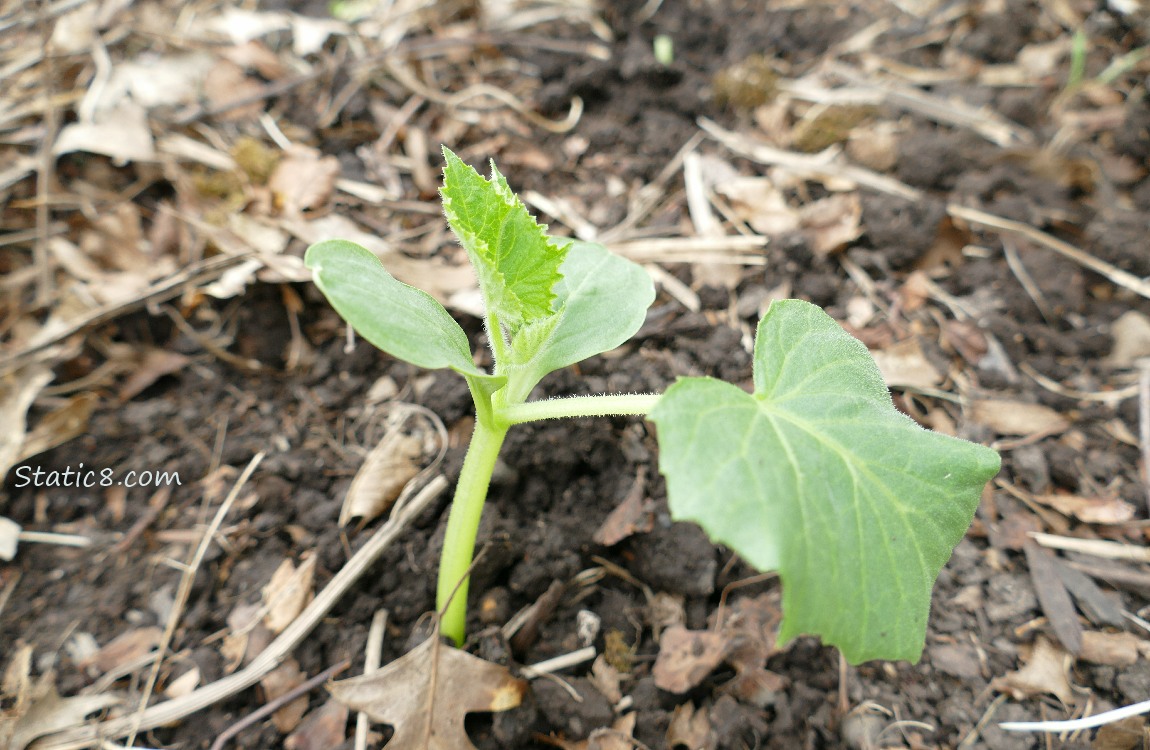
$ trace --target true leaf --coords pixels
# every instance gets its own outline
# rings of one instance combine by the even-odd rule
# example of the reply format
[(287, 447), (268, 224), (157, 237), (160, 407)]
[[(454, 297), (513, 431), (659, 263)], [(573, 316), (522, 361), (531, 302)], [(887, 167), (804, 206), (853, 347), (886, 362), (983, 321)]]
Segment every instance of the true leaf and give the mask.
[(550, 316), (553, 312), (554, 288), (561, 277), (560, 269), (568, 244), (547, 237), (544, 226), (537, 224), (492, 162), (490, 180), (485, 179), (445, 147), (444, 187), (440, 191), (447, 220), (467, 252), (476, 271), (488, 310), (513, 331), (524, 324)]
[(969, 525), (984, 485), (999, 469), (999, 458), (993, 450), (923, 429), (895, 409), (878, 370), (865, 347), (813, 304), (791, 300), (774, 303), (758, 325), (754, 358), (754, 394), (710, 378), (683, 378), (669, 388), (649, 415), (659, 429), (660, 467), (667, 479), (670, 509), (675, 518), (693, 520), (760, 570), (778, 570), (783, 584), (783, 620), (779, 637), (784, 642), (801, 633), (813, 634), (838, 647), (852, 664), (875, 658), (917, 660), (922, 652), (932, 587), (941, 569)]
[(358, 244), (342, 240), (330, 240), (310, 246), (305, 255), (305, 264), (313, 270), (315, 282), (337, 311), (365, 339), (388, 354), (420, 367), (431, 369), (447, 368), (484, 381), (497, 380), (474, 365), (466, 334), (440, 303), (426, 293), (399, 281), (390, 275), (376, 256)]
[(627, 341), (643, 324), (647, 310), (655, 296), (653, 283), (642, 267), (610, 252), (600, 244), (573, 242), (561, 267), (563, 277), (556, 286), (555, 314), (520, 330), (513, 342), (513, 361), (507, 369), (518, 397), (525, 398), (532, 387), (545, 375), (616, 347)]
[(519, 705), (526, 689), (526, 683), (511, 676), (507, 668), (445, 645), (433, 637), (398, 659), (376, 672), (332, 683), (328, 687), (334, 698), (353, 710), (366, 713), (372, 720), (392, 725), (395, 733), (387, 746), (390, 750), (475, 750), (464, 729), (466, 713), (504, 711)]

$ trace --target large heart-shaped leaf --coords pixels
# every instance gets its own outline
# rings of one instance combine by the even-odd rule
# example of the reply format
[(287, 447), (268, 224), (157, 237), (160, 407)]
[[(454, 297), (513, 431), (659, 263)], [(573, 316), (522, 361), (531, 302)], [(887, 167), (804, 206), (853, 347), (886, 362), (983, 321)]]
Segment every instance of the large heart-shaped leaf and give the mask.
[(524, 327), (518, 333), (512, 345), (513, 360), (503, 371), (509, 375), (509, 398), (523, 400), (543, 376), (623, 344), (641, 327), (655, 295), (653, 283), (643, 268), (597, 244), (577, 241), (571, 244), (561, 268), (563, 277), (555, 287), (557, 312), (550, 317)]
[(710, 378), (685, 378), (670, 387), (649, 415), (659, 428), (660, 468), (666, 477), (672, 516), (699, 523), (712, 538), (731, 547), (759, 570), (778, 570), (783, 586), (782, 642), (805, 632), (839, 647), (852, 664), (875, 658), (917, 660), (921, 655), (932, 587), (940, 571), (970, 523), (985, 483), (999, 471), (999, 455), (985, 447), (925, 430), (895, 409), (877, 367), (865, 347), (815, 305), (791, 299), (773, 304), (758, 326), (754, 359), (754, 394)]
[(441, 304), (428, 294), (395, 279), (372, 252), (355, 243), (343, 240), (329, 240), (310, 246), (305, 254), (305, 264), (313, 270), (315, 282), (337, 311), (365, 339), (388, 354), (420, 367), (430, 369), (449, 368), (494, 387), (500, 379), (486, 374), (474, 364), (466, 334)]

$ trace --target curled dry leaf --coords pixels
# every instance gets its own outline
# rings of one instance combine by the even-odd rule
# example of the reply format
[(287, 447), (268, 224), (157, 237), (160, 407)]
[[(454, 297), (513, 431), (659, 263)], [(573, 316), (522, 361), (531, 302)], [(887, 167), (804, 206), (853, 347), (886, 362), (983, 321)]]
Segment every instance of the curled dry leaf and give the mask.
[(409, 482), (420, 472), (424, 453), (424, 441), (422, 437), (405, 432), (399, 425), (387, 431), (379, 442), (368, 454), (363, 464), (357, 472), (349, 488), (342, 507), (339, 522), (342, 527), (355, 518), (362, 518), (366, 523), (387, 512)]
[(1040, 504), (1053, 508), (1063, 514), (1076, 518), (1084, 523), (1107, 524), (1119, 524), (1133, 520), (1136, 510), (1134, 506), (1116, 497), (1110, 498), (1093, 498), (1071, 495), (1049, 494), (1051, 495), (1036, 495), (1033, 499)]
[(1041, 404), (1009, 400), (988, 399), (972, 401), (969, 416), (972, 421), (990, 428), (1001, 435), (1055, 434), (1064, 431), (1070, 426), (1070, 422), (1063, 416), (1054, 410)]
[(314, 553), (305, 553), (298, 570), (289, 559), (285, 559), (273, 574), (270, 581), (263, 591), (264, 602), (267, 609), (263, 621), (267, 628), (274, 633), (279, 633), (292, 623), (303, 609), (312, 600), (316, 558)]
[(593, 662), (590, 678), (592, 685), (613, 705), (619, 704), (623, 697), (621, 686), (621, 673), (606, 661), (605, 656), (600, 653)]
[(181, 698), (191, 693), (199, 686), (201, 678), (200, 670), (198, 666), (193, 667), (168, 683), (163, 693), (170, 699)]
[(1072, 658), (1066, 651), (1048, 639), (1040, 636), (1036, 639), (1025, 665), (1020, 669), (994, 679), (990, 685), (993, 689), (1006, 693), (1017, 700), (1028, 698), (1043, 694), (1052, 694), (1068, 706), (1074, 705), (1076, 701), (1075, 691), (1069, 680), (1069, 674)]
[(429, 638), (420, 646), (374, 673), (332, 683), (328, 686), (334, 698), (353, 710), (365, 713), (373, 720), (394, 727), (394, 736), (387, 746), (391, 750), (475, 750), (463, 727), (467, 713), (504, 711), (520, 705), (527, 683), (513, 677), (506, 668), (445, 645), (436, 638)]
[(606, 546), (612, 546), (637, 532), (649, 532), (654, 526), (654, 508), (646, 493), (646, 466), (640, 466), (636, 478), (624, 499), (607, 517), (593, 536), (593, 542)]

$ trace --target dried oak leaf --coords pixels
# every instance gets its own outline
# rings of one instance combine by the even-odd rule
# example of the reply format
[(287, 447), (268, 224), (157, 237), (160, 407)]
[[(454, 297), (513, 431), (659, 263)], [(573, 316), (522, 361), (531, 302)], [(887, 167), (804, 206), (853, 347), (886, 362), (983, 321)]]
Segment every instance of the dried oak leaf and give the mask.
[(1059, 698), (1065, 705), (1070, 706), (1077, 702), (1074, 689), (1069, 679), (1069, 673), (1073, 658), (1062, 648), (1048, 639), (1040, 636), (1036, 640), (1025, 665), (1020, 669), (994, 679), (990, 685), (993, 689), (1006, 693), (1017, 700), (1047, 693)]
[(406, 655), (373, 673), (328, 684), (329, 690), (335, 699), (353, 710), (365, 713), (373, 720), (391, 725), (395, 733), (387, 747), (391, 750), (475, 750), (464, 729), (464, 720), (467, 713), (504, 711), (519, 706), (527, 686), (525, 681), (514, 678), (506, 668), (442, 644), (437, 638), (432, 637)]

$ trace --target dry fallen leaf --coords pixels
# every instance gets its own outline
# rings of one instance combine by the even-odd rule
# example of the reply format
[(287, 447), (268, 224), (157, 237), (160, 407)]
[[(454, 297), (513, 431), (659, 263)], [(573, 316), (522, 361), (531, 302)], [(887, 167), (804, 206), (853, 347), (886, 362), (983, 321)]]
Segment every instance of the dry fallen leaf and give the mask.
[(280, 633), (292, 623), (312, 598), (316, 558), (313, 552), (305, 553), (298, 570), (289, 559), (285, 559), (273, 574), (271, 579), (263, 591), (263, 598), (268, 610), (263, 619), (265, 626), (274, 633)]
[(284, 740), (284, 750), (326, 750), (340, 746), (346, 739), (346, 729), (349, 711), (347, 707), (335, 700), (329, 700), (323, 705), (307, 714), (297, 729)]
[(122, 665), (140, 660), (156, 648), (161, 641), (162, 628), (151, 626), (128, 631), (117, 636), (79, 664), (81, 668), (91, 673), (102, 674)]
[(803, 233), (810, 244), (811, 250), (817, 255), (827, 255), (838, 250), (862, 235), (861, 218), (862, 214), (861, 203), (857, 192), (835, 194), (803, 206), (798, 212)]
[(715, 669), (723, 659), (729, 640), (724, 633), (712, 631), (691, 631), (680, 625), (672, 625), (664, 631), (659, 643), (659, 652), (652, 671), (656, 687), (674, 693), (684, 693), (694, 687)]
[(1136, 716), (1103, 725), (1099, 729), (1090, 745), (1091, 750), (1134, 750), (1144, 747), (1143, 740), (1147, 726), (1146, 718), (1140, 716)]
[(33, 364), (0, 377), (0, 479), (4, 478), (12, 466), (19, 460), (25, 440), (26, 414), (39, 393), (54, 377), (50, 368), (39, 364)]
[(157, 160), (152, 136), (145, 109), (126, 99), (113, 109), (96, 113), (94, 121), (72, 123), (61, 129), (52, 150), (53, 155), (57, 156), (80, 151), (110, 156), (114, 165), (122, 166), (129, 162), (149, 162)]
[(673, 714), (666, 733), (667, 747), (686, 747), (692, 750), (714, 750), (717, 746), (717, 739), (712, 729), (711, 723), (706, 710), (701, 707), (696, 709), (692, 703), (688, 702), (678, 705)]
[(367, 523), (387, 512), (406, 486), (421, 470), (424, 453), (424, 440), (420, 436), (410, 434), (397, 425), (390, 429), (368, 454), (352, 481), (342, 506), (339, 521), (340, 526), (346, 526), (353, 518), (361, 518)]
[(201, 675), (198, 665), (193, 667), (178, 677), (170, 681), (164, 690), (164, 694), (169, 698), (174, 699), (183, 697), (191, 693), (200, 685)]
[(943, 378), (936, 368), (927, 360), (917, 339), (912, 337), (896, 343), (883, 349), (870, 351), (879, 369), (887, 386), (907, 386), (921, 388), (930, 388), (940, 384)]
[(972, 421), (992, 429), (1000, 435), (1054, 434), (1064, 431), (1070, 426), (1070, 422), (1055, 410), (1040, 404), (1010, 400), (988, 399), (972, 401), (969, 416)]
[[(290, 692), (304, 683), (307, 678), (294, 657), (288, 657), (285, 661), (261, 679), (260, 684), (264, 692), (264, 702), (270, 702)], [(300, 723), (307, 710), (309, 702), (307, 695), (302, 695), (273, 712), (272, 721), (277, 730), (282, 734), (286, 734), (294, 730)]]
[(99, 396), (92, 391), (76, 395), (40, 418), (35, 426), (28, 434), (21, 449), (19, 460), (22, 461), (65, 443), (87, 432), (91, 416), (100, 400)]
[(1082, 647), (1078, 658), (1083, 661), (1123, 668), (1131, 667), (1139, 660), (1141, 649), (1147, 646), (1146, 642), (1129, 632), (1084, 631), (1082, 635)]
[(520, 705), (527, 683), (513, 677), (506, 668), (445, 645), (436, 638), (429, 638), (420, 646), (374, 673), (328, 684), (333, 697), (353, 710), (365, 713), (373, 720), (394, 727), (394, 736), (387, 746), (391, 750), (475, 750), (463, 727), (467, 713), (504, 711)]
[(304, 146), (296, 145), (288, 149), (284, 159), (278, 164), (269, 181), (268, 185), (275, 197), (276, 204), (286, 217), (299, 217), (304, 211), (322, 208), (329, 200), (340, 172), (340, 163), (334, 155), (322, 155), (319, 151)]
[(777, 589), (754, 596), (735, 599), (721, 627), (730, 639), (724, 658), (736, 671), (736, 676), (724, 685), (724, 689), (742, 702), (762, 708), (774, 702), (786, 685), (786, 680), (778, 674), (765, 669), (767, 659), (778, 651), (778, 632), (782, 617), (780, 593)]
[(1111, 326), (1111, 333), (1114, 343), (1110, 354), (1105, 360), (1111, 367), (1122, 368), (1130, 367), (1139, 359), (1150, 355), (1150, 317), (1131, 309), (1118, 318)]
[(89, 714), (120, 703), (120, 699), (114, 695), (100, 694), (61, 698), (55, 689), (54, 672), (49, 671), (40, 677), (34, 686), (26, 687), (25, 692), (16, 696), (15, 706), (5, 711), (0, 711), (0, 746), (6, 750), (22, 750), (39, 737), (81, 725)]
[(637, 746), (632, 740), (635, 726), (637, 722), (637, 713), (632, 712), (619, 717), (615, 720), (610, 728), (600, 728), (592, 731), (587, 740), (587, 750), (632, 750)]
[(646, 493), (646, 466), (640, 466), (636, 478), (624, 499), (607, 517), (593, 536), (593, 542), (609, 547), (638, 532), (649, 532), (654, 526), (654, 508)]
[(0, 560), (7, 561), (11, 561), (15, 556), (18, 548), (19, 540), (19, 536), (22, 530), (20, 525), (8, 518), (0, 516)]
[(593, 686), (613, 705), (619, 704), (623, 697), (621, 686), (621, 673), (614, 667), (607, 662), (604, 654), (599, 654), (593, 662), (591, 674), (589, 678)]
[(781, 189), (771, 179), (764, 177), (736, 177), (728, 181), (716, 184), (714, 188), (715, 192), (726, 198), (731, 205), (737, 217), (746, 222), (756, 231), (767, 236), (775, 236), (792, 232), (799, 228), (800, 220), (798, 212), (789, 206)]
[(141, 393), (161, 378), (167, 375), (179, 372), (188, 366), (190, 360), (187, 356), (170, 350), (151, 347), (139, 354), (136, 365), (120, 387), (118, 397), (123, 404)]
[(1069, 672), (1072, 660), (1070, 654), (1045, 637), (1039, 636), (1033, 646), (1024, 666), (1020, 669), (994, 679), (991, 684), (992, 688), (1010, 695), (1017, 700), (1048, 693), (1058, 698), (1067, 706), (1072, 706), (1077, 702), (1075, 692), (1069, 680)]
[[(249, 76), (243, 68), (228, 60), (219, 59), (205, 75), (202, 88), (204, 96), (210, 107), (219, 112), (217, 119), (232, 122), (255, 119), (264, 110), (264, 103), (257, 98), (263, 90), (263, 86), (256, 78)], [(228, 106), (233, 102), (245, 101), (242, 105)]]
[(1037, 502), (1086, 523), (1107, 524), (1115, 524), (1124, 523), (1133, 519), (1136, 511), (1134, 506), (1116, 497), (1106, 498), (1091, 498), (1072, 495), (1050, 494), (1048, 495), (1036, 495), (1033, 499)]

